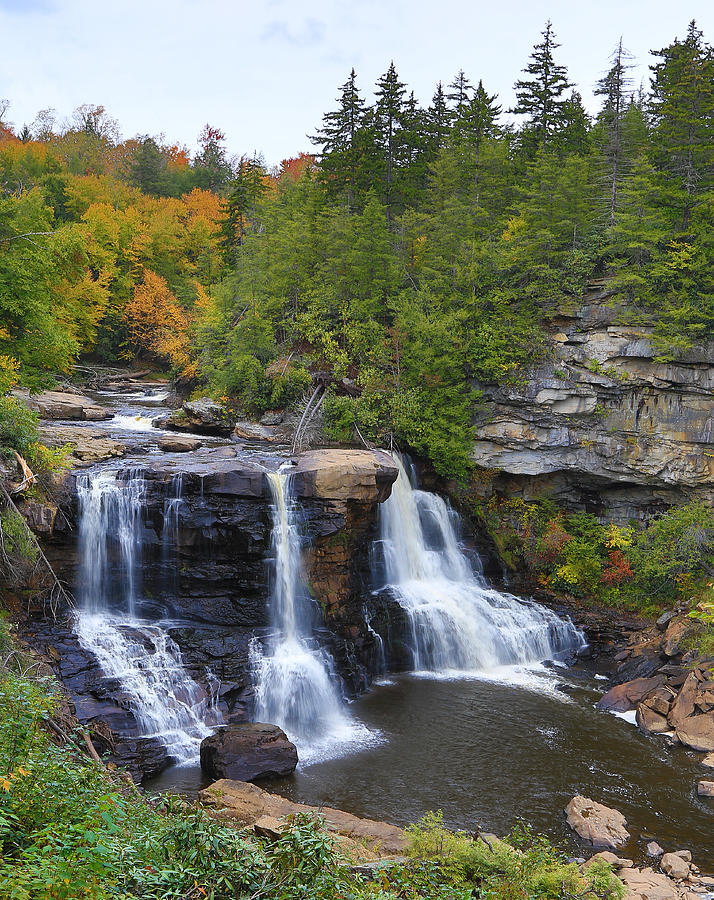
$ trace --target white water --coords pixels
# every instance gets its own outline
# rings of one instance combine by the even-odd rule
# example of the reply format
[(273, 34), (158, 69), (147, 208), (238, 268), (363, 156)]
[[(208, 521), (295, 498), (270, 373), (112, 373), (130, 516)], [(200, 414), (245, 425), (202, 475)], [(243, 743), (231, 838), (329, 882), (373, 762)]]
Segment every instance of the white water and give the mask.
[[(178, 646), (160, 626), (143, 621), (135, 615), (141, 587), (142, 514), (146, 487), (140, 470), (131, 471), (126, 481), (118, 481), (114, 472), (105, 470), (98, 474), (84, 474), (78, 477), (80, 568), (79, 598), (81, 606), (75, 628), (80, 644), (96, 657), (104, 674), (118, 681), (126, 705), (134, 714), (143, 737), (157, 737), (176, 761), (183, 762), (197, 758), (201, 742), (222, 719), (214, 701), (185, 670)], [(166, 555), (167, 542), (176, 537), (181, 501), (181, 479), (173, 480), (165, 506), (162, 541)]]
[(471, 564), (460, 548), (455, 527), (455, 515), (439, 495), (414, 489), (401, 461), (395, 457), (400, 471), (389, 498), (381, 507), (381, 542), (388, 586), (408, 616), (413, 667), (416, 671), (446, 674), (483, 672), (505, 666), (530, 664), (557, 657), (559, 653), (585, 645), (584, 637), (570, 621), (562, 619), (549, 609), (490, 588), (480, 575), (475, 574)]
[(271, 599), (271, 615), (274, 632), (265, 654), (254, 646), (254, 660), (256, 691), (256, 720), (279, 725), (296, 744), (302, 762), (339, 753), (349, 744), (370, 737), (367, 729), (352, 720), (344, 706), (332, 658), (326, 650), (318, 646), (312, 636), (315, 619), (314, 603), (301, 582), (301, 557), (296, 504), (290, 492), (290, 475), (284, 472), (268, 473), (272, 497), (273, 528), (272, 539), (274, 581)]

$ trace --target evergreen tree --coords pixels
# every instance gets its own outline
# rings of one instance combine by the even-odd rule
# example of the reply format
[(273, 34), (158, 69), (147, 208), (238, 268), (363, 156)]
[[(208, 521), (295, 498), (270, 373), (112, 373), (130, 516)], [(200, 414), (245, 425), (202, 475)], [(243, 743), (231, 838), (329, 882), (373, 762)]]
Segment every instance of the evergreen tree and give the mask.
[(166, 166), (165, 157), (153, 137), (146, 136), (142, 138), (131, 165), (131, 177), (134, 184), (144, 193), (156, 195), (161, 194), (162, 179)]
[(704, 43), (702, 34), (693, 20), (689, 26), (686, 39), (682, 42), (676, 40), (669, 46), (653, 53), (661, 60), (651, 68), (653, 73), (650, 107), (655, 132), (654, 156), (657, 167), (663, 172), (669, 183), (670, 195), (669, 200), (680, 212), (682, 229), (686, 231), (689, 225), (693, 209), (714, 186), (714, 55), (711, 47)]
[(256, 224), (259, 204), (267, 189), (265, 168), (261, 158), (256, 156), (252, 158), (243, 157), (240, 162), (236, 176), (228, 185), (228, 194), (224, 204), (224, 214), (220, 222), (220, 244), (227, 262), (233, 261), (237, 250), (243, 245), (248, 228)]
[(560, 127), (554, 139), (554, 144), (561, 154), (586, 154), (590, 148), (590, 134), (591, 120), (584, 107), (580, 93), (573, 90), (569, 98), (563, 103)]
[(547, 145), (561, 126), (563, 120), (566, 101), (563, 96), (566, 90), (572, 86), (568, 80), (566, 67), (556, 63), (553, 52), (561, 45), (556, 42), (550, 19), (542, 33), (542, 42), (535, 44), (528, 64), (523, 71), (529, 78), (516, 81), (514, 88), (516, 92), (517, 102), (512, 111), (517, 114), (527, 116), (526, 132), (530, 139), (525, 143), (533, 145), (533, 149)]
[(440, 81), (433, 96), (431, 105), (428, 109), (425, 116), (424, 131), (428, 157), (431, 161), (444, 145), (449, 134), (452, 120), (452, 115), (447, 103), (442, 84)]
[(217, 128), (206, 124), (199, 136), (199, 151), (194, 161), (194, 171), (198, 186), (204, 189), (221, 192), (231, 178), (232, 170), (226, 154), (224, 133)]
[(353, 67), (346, 82), (342, 85), (338, 109), (324, 115), (322, 128), (309, 139), (320, 147), (319, 157), (320, 169), (324, 182), (331, 196), (338, 196), (346, 192), (349, 209), (354, 209), (364, 184), (365, 142), (361, 139), (365, 123), (365, 106), (357, 88), (356, 75)]
[(461, 68), (456, 75), (453, 82), (448, 86), (449, 90), (446, 96), (446, 100), (452, 102), (454, 111), (458, 116), (462, 107), (469, 102), (470, 94), (473, 90), (473, 86)]
[(598, 122), (602, 129), (604, 138), (601, 142), (601, 148), (606, 168), (605, 182), (608, 207), (608, 223), (610, 227), (614, 226), (620, 187), (629, 165), (625, 136), (624, 121), (628, 105), (627, 101), (630, 85), (630, 79), (627, 73), (631, 66), (628, 62), (630, 55), (624, 50), (621, 38), (612, 56), (612, 66), (599, 81), (595, 90), (595, 94), (603, 97), (603, 105), (598, 117)]
[(406, 85), (399, 80), (393, 60), (387, 71), (378, 79), (376, 87), (375, 122), (378, 146), (383, 160), (384, 168), (383, 174), (384, 188), (383, 192), (388, 223), (392, 218), (395, 199), (393, 186), (398, 174), (397, 170), (400, 163), (399, 150), (404, 148), (399, 139), (399, 132), (403, 128), (406, 109), (404, 97), (406, 90)]

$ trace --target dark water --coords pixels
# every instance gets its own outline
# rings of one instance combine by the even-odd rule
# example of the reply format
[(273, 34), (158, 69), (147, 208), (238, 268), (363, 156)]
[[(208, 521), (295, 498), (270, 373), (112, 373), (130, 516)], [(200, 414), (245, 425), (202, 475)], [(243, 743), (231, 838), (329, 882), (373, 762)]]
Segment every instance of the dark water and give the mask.
[[(569, 672), (564, 678), (537, 678), (532, 689), (479, 680), (442, 681), (403, 675), (375, 688), (350, 706), (354, 716), (380, 734), (381, 742), (339, 758), (322, 761), (298, 770), (292, 777), (263, 786), (300, 802), (341, 808), (353, 813), (405, 825), (418, 820), (426, 811), (441, 809), (448, 826), (472, 830), (476, 825), (498, 834), (506, 834), (520, 817), (575, 853), (585, 852), (565, 823), (563, 807), (577, 792), (624, 812), (634, 839), (626, 850), (636, 858), (642, 855), (644, 839), (657, 839), (665, 849), (690, 848), (702, 870), (714, 870), (714, 802), (696, 797), (697, 780), (707, 773), (697, 762), (701, 755), (667, 746), (666, 739), (644, 737), (631, 723), (592, 708), (599, 695), (596, 682)], [(172, 788), (192, 794), (199, 786), (200, 772), (192, 768), (171, 770), (151, 785), (151, 789)]]

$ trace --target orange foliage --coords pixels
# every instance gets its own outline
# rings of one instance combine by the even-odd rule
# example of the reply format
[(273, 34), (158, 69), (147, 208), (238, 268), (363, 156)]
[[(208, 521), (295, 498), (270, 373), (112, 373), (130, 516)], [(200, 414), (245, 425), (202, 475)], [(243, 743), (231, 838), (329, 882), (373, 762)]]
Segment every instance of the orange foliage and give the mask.
[(298, 181), (308, 169), (312, 169), (315, 165), (315, 157), (311, 154), (302, 151), (298, 156), (285, 159), (281, 161), (279, 173), (279, 180)]
[(143, 281), (135, 287), (132, 299), (128, 303), (124, 312), (124, 317), (133, 340), (141, 350), (168, 362), (182, 373), (186, 373), (191, 367), (189, 352), (189, 334), (190, 318), (168, 286), (165, 279), (149, 270), (145, 270)]
[(608, 553), (608, 565), (602, 573), (601, 579), (603, 583), (610, 585), (615, 585), (619, 584), (624, 580), (633, 576), (633, 571), (628, 561), (621, 549), (611, 549)]

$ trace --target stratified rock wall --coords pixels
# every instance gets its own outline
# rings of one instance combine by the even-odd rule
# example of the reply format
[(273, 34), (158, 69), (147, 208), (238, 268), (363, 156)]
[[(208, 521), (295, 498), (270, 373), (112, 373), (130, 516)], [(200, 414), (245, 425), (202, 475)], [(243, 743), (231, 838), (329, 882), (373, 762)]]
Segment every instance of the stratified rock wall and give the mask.
[(516, 388), (482, 385), (484, 404), (476, 413), (477, 437), (471, 456), (480, 467), (495, 470), (490, 485), (496, 492), (528, 499), (548, 495), (572, 508), (585, 509), (605, 518), (621, 522), (646, 516), (695, 497), (714, 504), (714, 342), (673, 362), (660, 362), (649, 338), (651, 329), (623, 324), (623, 309), (607, 291), (592, 287), (580, 308), (553, 323), (551, 358), (526, 375), (524, 385)]

